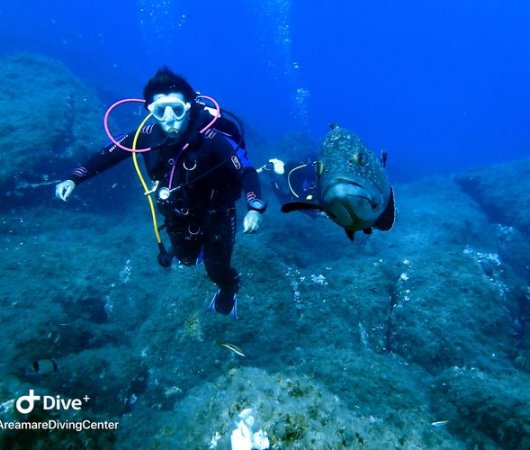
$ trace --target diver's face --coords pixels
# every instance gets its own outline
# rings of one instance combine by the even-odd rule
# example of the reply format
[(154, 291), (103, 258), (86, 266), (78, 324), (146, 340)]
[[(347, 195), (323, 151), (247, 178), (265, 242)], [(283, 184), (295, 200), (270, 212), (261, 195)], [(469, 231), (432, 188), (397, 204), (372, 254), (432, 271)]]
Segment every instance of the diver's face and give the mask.
[(185, 131), (189, 123), (189, 120), (191, 104), (185, 101), (184, 96), (178, 92), (173, 92), (168, 94), (158, 94), (154, 96), (153, 101), (148, 107), (149, 110), (160, 125), (164, 132), (171, 137), (177, 137)]

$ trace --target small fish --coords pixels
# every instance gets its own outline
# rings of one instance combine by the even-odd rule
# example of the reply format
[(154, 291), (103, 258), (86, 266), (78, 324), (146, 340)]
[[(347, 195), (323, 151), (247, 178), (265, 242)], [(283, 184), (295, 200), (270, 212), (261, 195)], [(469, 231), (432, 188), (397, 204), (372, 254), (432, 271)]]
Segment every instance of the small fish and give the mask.
[(245, 355), (241, 349), (235, 345), (227, 342), (220, 342), (219, 345), (226, 348), (230, 350), (236, 354), (242, 357), (245, 357)]
[(58, 365), (56, 361), (52, 359), (42, 359), (32, 362), (31, 366), (27, 367), (25, 371), (25, 375), (29, 377), (40, 376), (47, 375), (58, 371)]
[(445, 427), (448, 423), (450, 421), (446, 420), (441, 420), (443, 421), (438, 421), (432, 422), (431, 426), (438, 428)]

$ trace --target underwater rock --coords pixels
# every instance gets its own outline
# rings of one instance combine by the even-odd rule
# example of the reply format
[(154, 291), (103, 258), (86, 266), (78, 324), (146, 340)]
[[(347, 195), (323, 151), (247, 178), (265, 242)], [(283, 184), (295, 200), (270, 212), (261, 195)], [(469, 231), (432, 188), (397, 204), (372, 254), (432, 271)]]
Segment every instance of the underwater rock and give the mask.
[[(360, 257), (368, 251), (380, 259), (379, 270), (386, 271), (386, 284), (383, 280), (377, 281), (378, 290), (387, 290), (388, 320), (383, 327), (386, 331), (385, 350), (397, 353), (406, 360), (420, 365), (433, 374), (453, 365), (474, 364), (482, 368), (503, 364), (513, 356), (513, 348), (517, 345), (516, 328), (518, 296), (512, 290), (516, 280), (510, 267), (497, 252), (498, 248), (490, 222), (478, 203), (464, 193), (454, 181), (439, 176), (396, 187), (396, 192), (400, 192), (397, 220), (393, 232), (379, 236), (377, 240), (370, 240)], [(365, 322), (366, 330), (382, 328), (381, 314), (372, 313)], [(361, 318), (366, 307), (369, 302), (360, 302), (357, 307)], [(357, 268), (351, 282), (358, 285), (357, 277), (361, 274)]]
[[(207, 448), (215, 432), (228, 439), (240, 412), (250, 406), (275, 448), (408, 448), (462, 449), (461, 438), (451, 436), (454, 415), (431, 411), (428, 370), (435, 376), (452, 365), (476, 367), (492, 379), (510, 369), (510, 357), (522, 368), (530, 367), (529, 351), (516, 354), (515, 347), (530, 348), (527, 324), (514, 336), (514, 285), (483, 210), (451, 180), (441, 178), (400, 186), (398, 221), (392, 233), (379, 233), (376, 240), (364, 235), (346, 246), (342, 230), (326, 218), (320, 223), (304, 217), (292, 222), (271, 210), (258, 238), (239, 234), (233, 262), (242, 275), (239, 322), (205, 312), (215, 288), (201, 267), (161, 269), (156, 264), (156, 247), (143, 203), (126, 216), (65, 212), (50, 215), (51, 208), (22, 208), (4, 216), (0, 229), (4, 253), (1, 269), (7, 281), (1, 289), (4, 351), (4, 385), (23, 382), (11, 373), (39, 358), (56, 358), (60, 370), (35, 381), (40, 387), (73, 396), (96, 391), (98, 402), (90, 412), (122, 422), (115, 448)], [(216, 344), (222, 340), (242, 348), (245, 359)], [(528, 324), (528, 291), (520, 290), (521, 310)], [(469, 421), (472, 434), (484, 433), (480, 425)], [(499, 414), (509, 423), (511, 411), (499, 408)], [(447, 427), (436, 428), (430, 424), (447, 420)], [(433, 391), (443, 403), (445, 391)], [(227, 439), (216, 448), (230, 448)]]
[(412, 448), (462, 449), (461, 445), (444, 432), (433, 435), (429, 427), (424, 425), (424, 431), (416, 434), (415, 430), (390, 426), (382, 420), (368, 414), (364, 415), (348, 407), (346, 403), (316, 380), (306, 376), (271, 374), (256, 368), (233, 369), (212, 383), (206, 383), (194, 389), (169, 412), (154, 414), (152, 410), (145, 410), (136, 416), (125, 417), (119, 438), (123, 448), (204, 448), (229, 449), (230, 436), (239, 421), (239, 413), (247, 408), (252, 408), (256, 421), (253, 428), (266, 432), (272, 448), (291, 449), (360, 449), (371, 450), (395, 447), (400, 442), (402, 448)]
[(497, 224), (493, 227), (497, 240), (497, 246), (500, 257), (513, 268), (514, 271), (525, 279), (530, 284), (530, 243), (527, 236), (526, 236), (514, 227)]
[(450, 432), (460, 436), (465, 440), (469, 448), (483, 448), (526, 449), (530, 448), (530, 392), (527, 388), (530, 384), (530, 379), (528, 375), (514, 370), (503, 373), (490, 374), (479, 370), (454, 367), (439, 377), (433, 387), (433, 402), (438, 411), (439, 416), (448, 421), (447, 426)]
[(430, 177), (418, 181), (396, 186), (396, 204), (398, 209), (395, 226), (392, 233), (381, 234), (380, 240), (393, 243), (397, 249), (393, 251), (420, 252), (427, 248), (437, 247), (442, 252), (445, 245), (464, 245), (470, 242), (487, 245), (491, 240), (491, 236), (485, 232), (489, 226), (489, 221), (487, 216), (475, 201), (462, 192), (458, 184), (448, 178), (436, 177)]
[[(467, 246), (463, 251), (454, 249), (443, 251), (432, 249), (409, 261), (396, 283), (393, 298), (393, 307), (391, 315), (392, 328), (389, 347), (407, 360), (419, 364), (434, 374), (452, 365), (481, 367), (488, 370), (507, 360), (516, 344), (510, 305), (513, 301), (504, 273), (505, 269), (492, 253), (480, 253)], [(485, 262), (495, 270), (491, 277), (485, 274), (481, 262)]]
[(489, 216), (492, 222), (497, 222), (507, 226), (515, 226), (526, 234), (530, 234), (530, 217), (528, 213), (530, 209), (530, 159), (527, 159), (494, 166), (488, 166), (474, 169), (455, 175), (454, 180), (461, 186), (464, 191), (478, 202)]
[(74, 158), (84, 160), (95, 147), (103, 142), (104, 134), (102, 124), (103, 107), (95, 92), (86, 86), (65, 66), (59, 61), (35, 54), (20, 53), (4, 57), (0, 61), (0, 109), (9, 113), (4, 115), (0, 124), (0, 149), (2, 164), (0, 171), (0, 187), (2, 191), (11, 190), (19, 186), (18, 194), (23, 194), (23, 190), (42, 183), (50, 183), (66, 169), (64, 161)]
[(82, 410), (106, 414), (110, 418), (116, 418), (132, 409), (137, 400), (145, 391), (148, 381), (148, 370), (139, 357), (132, 355), (129, 348), (115, 345), (108, 346), (69, 355), (60, 360), (60, 370), (56, 376), (38, 380), (37, 386), (59, 393), (63, 396), (72, 398), (91, 397)]

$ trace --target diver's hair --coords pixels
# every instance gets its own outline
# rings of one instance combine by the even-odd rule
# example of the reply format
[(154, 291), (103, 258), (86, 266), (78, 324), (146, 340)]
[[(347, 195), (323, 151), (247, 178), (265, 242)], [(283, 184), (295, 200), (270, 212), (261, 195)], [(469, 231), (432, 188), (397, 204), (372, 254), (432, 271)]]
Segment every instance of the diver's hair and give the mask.
[(167, 66), (162, 66), (153, 77), (149, 79), (143, 90), (143, 96), (146, 101), (145, 105), (146, 107), (153, 102), (154, 95), (161, 94), (168, 94), (171, 92), (177, 92), (183, 94), (185, 101), (192, 103), (195, 99), (197, 95), (185, 78), (172, 72)]

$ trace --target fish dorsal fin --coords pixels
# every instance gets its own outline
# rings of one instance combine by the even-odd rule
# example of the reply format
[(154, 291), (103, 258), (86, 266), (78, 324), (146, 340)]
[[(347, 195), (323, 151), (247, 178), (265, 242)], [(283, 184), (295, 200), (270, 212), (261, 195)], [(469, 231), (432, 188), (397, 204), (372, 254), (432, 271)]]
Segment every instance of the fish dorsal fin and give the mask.
[(390, 188), (390, 195), (388, 203), (386, 208), (373, 225), (377, 229), (383, 231), (387, 231), (391, 230), (394, 224), (395, 220), (395, 208), (394, 193), (393, 188)]
[(281, 211), (285, 213), (286, 213), (299, 210), (317, 210), (322, 211), (322, 208), (318, 205), (313, 203), (299, 202), (291, 202), (289, 203), (283, 204), (281, 207)]

